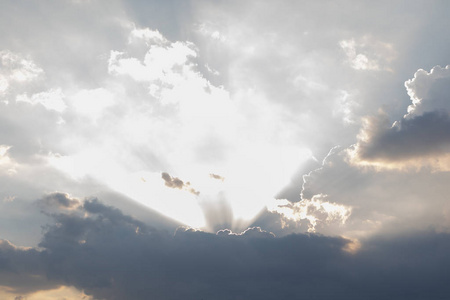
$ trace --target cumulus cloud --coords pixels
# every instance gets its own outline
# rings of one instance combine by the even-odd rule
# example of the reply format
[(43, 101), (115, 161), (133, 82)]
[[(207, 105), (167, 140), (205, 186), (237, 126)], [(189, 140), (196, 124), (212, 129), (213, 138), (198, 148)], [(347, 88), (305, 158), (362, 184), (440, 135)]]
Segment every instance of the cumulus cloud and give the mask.
[(450, 102), (449, 97), (450, 89), (449, 85), (450, 79), (450, 66), (443, 67), (439, 66), (435, 66), (428, 72), (420, 68), (414, 75), (414, 78), (410, 79), (405, 82), (405, 86), (412, 103), (408, 108), (408, 114), (404, 117), (409, 118), (422, 115), (428, 112), (442, 111), (440, 112), (450, 113)]
[(310, 199), (302, 199), (301, 201), (293, 203), (285, 199), (279, 200), (281, 199), (276, 200), (272, 207), (269, 207), (269, 211), (280, 214), (283, 219), (290, 220), (301, 223), (303, 220), (307, 222), (308, 232), (316, 232), (316, 227), (320, 227), (339, 226), (344, 225), (351, 214), (352, 208), (349, 206), (330, 202), (326, 200), (327, 195), (319, 194), (314, 196)]
[(41, 199), (38, 201), (38, 205), (45, 209), (51, 209), (60, 210), (64, 209), (68, 210), (76, 208), (81, 204), (79, 200), (74, 198), (71, 198), (68, 194), (64, 193), (56, 192), (57, 193), (52, 193), (45, 196)]
[(188, 72), (196, 66), (191, 59), (196, 57), (197, 53), (193, 44), (188, 42), (170, 42), (157, 31), (152, 31), (148, 29), (135, 29), (131, 32), (129, 42), (132, 45), (143, 41), (148, 48), (143, 61), (136, 57), (131, 56), (127, 53), (116, 51), (112, 51), (108, 62), (108, 70), (111, 74), (118, 75), (127, 75), (137, 81), (147, 83), (150, 94), (155, 97), (160, 98), (164, 90), (160, 85), (166, 88), (176, 86), (183, 82), (186, 78)]
[[(431, 67), (448, 63), (449, 41), (443, 37), (448, 26), (448, 5), (443, 2), (387, 3), (348, 1), (344, 3), (291, 1), (285, 5), (260, 1), (132, 1), (112, 0), (106, 5), (97, 1), (30, 2), (21, 0), (4, 2), (0, 11), (0, 205), (0, 237), (11, 240), (0, 246), (1, 299), (74, 299), (85, 297), (82, 290), (97, 299), (178, 299), (182, 298), (229, 299), (286, 299), (307, 298), (418, 299), (447, 296), (447, 263), (450, 210), (447, 197), (448, 172), (431, 173), (419, 166), (431, 166), (433, 170), (448, 170), (448, 68)], [(324, 157), (332, 146), (354, 144), (362, 116), (372, 115), (381, 106), (386, 113), (367, 119), (353, 151), (334, 149), (323, 163), (303, 165), (309, 157)], [(70, 195), (103, 195), (123, 211), (110, 207), (92, 199), (83, 202)], [(306, 230), (360, 239), (361, 248), (355, 240), (311, 234), (295, 234)], [(431, 72), (420, 70), (405, 84), (412, 103), (406, 111), (407, 96), (401, 83), (420, 67)], [(280, 196), (272, 210), (254, 219), (268, 201)], [(418, 166), (413, 173), (388, 171), (386, 167)], [(23, 248), (12, 244), (34, 246), (45, 223), (40, 248)], [(180, 222), (208, 230), (180, 229), (172, 234)], [(429, 227), (445, 233), (428, 232), (404, 234)], [(379, 166), (383, 171), (360, 167), (362, 163)], [(178, 220), (172, 222), (146, 206)], [(147, 224), (168, 228), (169, 234)], [(36, 206), (29, 203), (45, 193)]]
[(447, 182), (450, 178), (450, 174), (446, 172), (432, 172), (425, 168), (408, 172), (401, 172), (389, 169), (363, 168), (359, 165), (354, 164), (350, 161), (347, 148), (335, 147), (323, 161), (322, 166), (303, 176), (303, 184), (298, 201), (277, 200), (268, 204), (268, 209), (273, 213), (263, 213), (251, 226), (260, 226), (280, 236), (294, 232), (311, 230), (311, 223), (316, 222), (315, 230), (320, 233), (332, 235), (341, 235), (358, 239), (378, 234), (389, 235), (429, 228), (444, 232), (450, 232), (450, 207), (447, 200)]
[[(350, 253), (347, 249), (353, 243), (347, 239), (309, 234), (296, 234), (278, 238), (260, 228), (251, 228), (237, 235), (225, 230), (213, 234), (188, 228), (179, 228), (173, 236), (150, 227), (97, 200), (86, 200), (80, 210), (81, 214), (53, 214), (55, 224), (48, 226), (41, 242), (39, 251), (32, 248), (19, 248), (6, 241), (0, 242), (0, 274), (4, 286), (8, 286), (17, 297), (33, 293), (44, 288), (54, 289), (58, 286), (73, 286), (96, 299), (137, 299), (160, 298), (169, 299), (210, 297), (216, 299), (238, 298), (245, 295), (246, 299), (272, 299), (282, 297), (332, 297), (376, 299), (382, 297), (389, 299), (422, 299), (425, 294), (432, 298), (448, 292), (446, 282), (448, 276), (440, 271), (450, 266), (447, 254), (450, 248), (450, 239), (448, 235), (429, 232), (394, 238), (376, 238), (367, 240), (358, 251)], [(427, 260), (419, 259), (425, 255)]]
[(412, 102), (406, 115), (401, 119), (391, 124), (386, 113), (380, 112), (377, 116), (365, 118), (364, 126), (359, 135), (358, 142), (350, 153), (353, 159), (357, 163), (389, 168), (397, 168), (430, 166), (437, 170), (448, 170), (450, 166), (450, 103), (449, 99), (450, 73), (449, 67), (442, 68), (438, 66), (428, 72), (421, 70), (417, 71), (413, 79), (406, 81), (405, 85)]

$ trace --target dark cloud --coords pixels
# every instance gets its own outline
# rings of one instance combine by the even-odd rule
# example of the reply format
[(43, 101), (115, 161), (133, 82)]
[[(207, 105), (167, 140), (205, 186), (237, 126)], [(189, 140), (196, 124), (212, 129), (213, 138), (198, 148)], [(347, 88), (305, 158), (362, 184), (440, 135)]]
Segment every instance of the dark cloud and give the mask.
[(182, 189), (184, 186), (184, 182), (178, 178), (174, 177), (171, 177), (168, 173), (164, 172), (161, 175), (162, 179), (165, 181), (165, 185), (172, 188)]
[(2, 286), (5, 286), (20, 294), (30, 292), (37, 290), (42, 290), (54, 288), (62, 283), (58, 280), (48, 281), (42, 259), (42, 253), (33, 248), (16, 247), (7, 240), (0, 240), (0, 281)]
[(437, 111), (433, 112), (427, 112), (422, 115), (403, 119), (391, 126), (389, 121), (383, 115), (369, 119), (366, 127), (362, 133), (368, 136), (364, 141), (360, 141), (357, 146), (357, 152), (361, 160), (376, 161), (397, 161), (408, 160), (412, 158), (449, 153), (450, 151), (450, 117), (445, 113)]
[(48, 194), (38, 201), (39, 206), (54, 208), (59, 209), (71, 209), (76, 208), (79, 204), (80, 206), (80, 201), (76, 199), (70, 198), (68, 194), (56, 192), (57, 193)]
[[(302, 187), (300, 204), (319, 196), (327, 195), (324, 200), (351, 208), (351, 214), (343, 225), (335, 226), (328, 215), (324, 218), (308, 209), (306, 212), (317, 217), (317, 231), (323, 234), (332, 235), (343, 235), (353, 237), (360, 237), (377, 232), (389, 235), (429, 228), (447, 231), (450, 227), (450, 208), (448, 200), (450, 172), (432, 172), (427, 168), (423, 168), (409, 172), (400, 172), (396, 169), (388, 169), (364, 168), (349, 162), (347, 148), (335, 147), (324, 160), (322, 166), (304, 176)], [(280, 236), (293, 231), (300, 232), (309, 223), (305, 217), (295, 211), (296, 202), (283, 208), (289, 208), (285, 217), (275, 214), (263, 213), (251, 226), (259, 226)], [(284, 213), (281, 208), (279, 212)]]
[(210, 179), (211, 178), (223, 181), (225, 180), (225, 178), (219, 175), (211, 173), (210, 175)]
[(358, 142), (354, 150), (355, 162), (374, 164), (383, 167), (400, 168), (408, 165), (419, 167), (427, 165), (440, 169), (449, 169), (450, 139), (450, 106), (449, 96), (450, 70), (448, 66), (444, 68), (435, 65), (430, 72), (420, 69), (415, 73), (413, 78), (405, 82), (405, 86), (412, 102), (403, 118), (393, 123), (389, 120), (387, 113), (381, 112), (376, 116), (366, 118), (365, 123), (358, 137)]
[(311, 234), (294, 234), (278, 238), (260, 228), (251, 228), (238, 235), (226, 230), (213, 234), (188, 228), (179, 228), (174, 235), (163, 233), (123, 214), (120, 210), (103, 204), (97, 200), (89, 200), (79, 209), (86, 214), (54, 214), (55, 224), (48, 226), (40, 245), (41, 251), (31, 248), (18, 248), (4, 240), (0, 244), (0, 273), (2, 284), (10, 287), (23, 294), (31, 291), (62, 284), (75, 286), (98, 299), (284, 299), (292, 298), (321, 299), (440, 299), (450, 292), (448, 270), (450, 263), (448, 256), (450, 249), (450, 236), (444, 233), (424, 232), (393, 238), (378, 237), (364, 241), (361, 249), (355, 253), (350, 253), (352, 241), (337, 237), (329, 237)]
[(165, 185), (168, 187), (183, 190), (185, 190), (195, 195), (199, 195), (201, 193), (200, 192), (195, 190), (194, 188), (190, 187), (190, 182), (188, 182), (184, 183), (180, 178), (170, 176), (168, 173), (162, 171), (161, 176), (164, 181), (165, 181)]

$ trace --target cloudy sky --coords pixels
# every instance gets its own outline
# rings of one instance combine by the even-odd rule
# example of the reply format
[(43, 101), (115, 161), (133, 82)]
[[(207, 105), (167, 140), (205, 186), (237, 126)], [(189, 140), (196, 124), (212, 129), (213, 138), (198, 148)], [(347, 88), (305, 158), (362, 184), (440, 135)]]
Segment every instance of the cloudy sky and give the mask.
[(0, 0), (0, 298), (13, 300), (144, 299), (447, 299), (450, 289), (450, 91), (450, 1), (353, 1), (61, 0)]

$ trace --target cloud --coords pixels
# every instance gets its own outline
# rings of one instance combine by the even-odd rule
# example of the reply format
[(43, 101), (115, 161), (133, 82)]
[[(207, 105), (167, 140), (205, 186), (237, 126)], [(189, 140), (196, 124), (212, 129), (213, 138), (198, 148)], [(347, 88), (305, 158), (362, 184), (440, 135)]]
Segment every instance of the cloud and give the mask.
[(302, 198), (301, 201), (293, 203), (284, 199), (283, 200), (277, 199), (272, 207), (268, 207), (269, 211), (280, 214), (283, 219), (290, 220), (300, 223), (304, 220), (304, 221), (308, 222), (308, 232), (316, 232), (316, 227), (340, 226), (345, 224), (347, 220), (350, 216), (352, 211), (352, 207), (344, 205), (330, 202), (326, 200), (327, 196), (322, 194), (318, 194), (309, 199)]
[(38, 201), (38, 205), (44, 208), (60, 210), (65, 210), (63, 209), (70, 210), (76, 208), (81, 204), (79, 200), (72, 198), (67, 194), (65, 193), (56, 192), (54, 193), (48, 194)]
[(171, 177), (168, 173), (164, 172), (162, 173), (161, 174), (161, 178), (165, 181), (165, 185), (168, 187), (183, 190), (185, 190), (193, 194), (199, 196), (200, 192), (195, 190), (194, 188), (190, 187), (190, 182), (185, 183), (180, 179), (176, 177)]
[(52, 289), (62, 285), (72, 286), (97, 299), (137, 299), (160, 298), (169, 299), (210, 297), (216, 299), (238, 298), (244, 295), (246, 299), (272, 299), (280, 297), (332, 297), (377, 299), (382, 296), (386, 299), (422, 299), (425, 294), (432, 299), (448, 292), (446, 282), (448, 276), (442, 271), (450, 266), (447, 253), (450, 249), (450, 237), (446, 234), (424, 232), (387, 238), (379, 237), (365, 240), (358, 251), (350, 253), (346, 249), (353, 243), (347, 239), (310, 234), (296, 234), (278, 238), (260, 228), (251, 228), (240, 234), (233, 234), (227, 229), (214, 234), (188, 228), (180, 228), (172, 235), (156, 230), (124, 214), (115, 208), (106, 206), (97, 200), (86, 200), (80, 210), (80, 214), (54, 214), (54, 224), (47, 227), (38, 251), (32, 248), (18, 248), (4, 240), (0, 244), (0, 275), (3, 279), (2, 283), (15, 291), (17, 296), (35, 293), (43, 288)]
[(7, 50), (0, 50), (0, 61), (2, 73), (2, 83), (0, 89), (0, 93), (1, 91), (5, 92), (8, 87), (10, 81), (21, 82), (29, 81), (34, 79), (43, 74), (43, 70), (39, 67), (31, 60), (20, 55)]
[(386, 113), (380, 112), (377, 116), (366, 118), (364, 125), (358, 137), (358, 142), (350, 152), (355, 163), (370, 165), (382, 168), (400, 168), (429, 166), (436, 170), (450, 170), (450, 102), (449, 98), (450, 92), (450, 67), (443, 68), (436, 66), (429, 72), (422, 70), (417, 71), (413, 79), (406, 81), (405, 85), (412, 102), (408, 109), (408, 113), (401, 119), (391, 124)]
[[(427, 168), (410, 171), (400, 172), (396, 169), (379, 169), (371, 167), (364, 168), (351, 162), (348, 153), (348, 148), (338, 147), (333, 149), (324, 160), (321, 167), (315, 169), (303, 176), (303, 184), (298, 201), (276, 200), (268, 203), (268, 209), (274, 213), (265, 212), (253, 222), (251, 226), (259, 226), (280, 236), (295, 232), (307, 231), (311, 221), (317, 218), (316, 231), (328, 235), (341, 235), (358, 239), (374, 235), (390, 235), (422, 230), (427, 227), (442, 232), (450, 232), (450, 206), (447, 200), (447, 182), (450, 178), (450, 172), (434, 172)], [(330, 207), (321, 207), (322, 203)]]
[[(250, 299), (343, 298), (381, 299), (426, 298), (436, 291), (448, 294), (446, 269), (450, 207), (447, 200), (449, 172), (428, 172), (448, 169), (448, 68), (433, 67), (448, 64), (449, 43), (444, 37), (448, 26), (448, 3), (417, 1), (411, 4), (349, 1), (344, 3), (291, 1), (285, 5), (260, 1), (109, 1), (107, 8), (99, 1), (75, 1), (34, 2), (20, 0), (3, 2), (0, 12), (0, 142), (0, 236), (11, 241), (0, 249), (1, 284), (0, 298), (50, 299), (51, 292), (57, 300), (84, 289), (95, 298), (137, 299), (160, 298)], [(213, 233), (190, 229), (172, 234), (178, 224), (145, 207), (158, 211), (182, 222)], [(348, 253), (358, 242), (339, 237), (295, 233), (309, 231), (360, 239), (360, 252)], [(80, 194), (100, 197), (122, 209), (118, 210), (90, 198), (84, 202), (77, 200)], [(343, 145), (333, 150), (324, 162), (304, 163), (313, 156), (322, 158), (334, 145)], [(269, 201), (277, 203), (273, 213), (266, 211), (254, 219)], [(41, 247), (23, 248), (11, 244), (35, 246), (45, 223)], [(371, 115), (358, 138), (362, 116)], [(402, 84), (417, 68), (422, 67), (406, 85), (407, 95)], [(354, 143), (357, 155), (349, 158), (347, 147)], [(416, 232), (428, 227), (445, 233)], [(31, 203), (38, 195), (45, 195), (36, 206)], [(372, 116), (380, 106), (386, 114)]]
[(405, 86), (412, 103), (408, 108), (408, 113), (405, 117), (407, 118), (422, 115), (428, 112), (434, 112), (438, 110), (442, 112), (450, 113), (450, 102), (449, 98), (450, 90), (448, 84), (450, 80), (450, 66), (443, 67), (439, 66), (435, 66), (428, 72), (420, 68), (414, 75), (414, 78), (410, 79), (405, 82)]
[(210, 173), (210, 175), (209, 175), (211, 178), (223, 181), (225, 180), (225, 178), (221, 176), (216, 174)]
[(64, 96), (60, 88), (55, 90), (51, 90), (47, 92), (43, 92), (31, 95), (31, 98), (25, 94), (18, 95), (16, 98), (16, 102), (25, 102), (34, 105), (39, 104), (43, 106), (47, 109), (56, 111), (60, 113), (64, 111), (67, 106), (63, 100)]
[(386, 43), (369, 36), (364, 36), (359, 41), (355, 41), (355, 39), (343, 40), (339, 42), (339, 44), (345, 53), (352, 68), (358, 70), (391, 70), (389, 65), (396, 56), (396, 52), (394, 49), (392, 44)]
[(18, 247), (5, 240), (0, 240), (0, 278), (1, 286), (6, 287), (15, 292), (20, 294), (25, 293), (32, 292), (36, 290), (42, 290), (54, 288), (60, 284), (60, 280), (48, 281), (44, 269), (41, 259), (41, 252), (33, 248)]
[(358, 161), (371, 165), (372, 163), (376, 166), (391, 168), (413, 167), (430, 166), (438, 170), (448, 170), (450, 167), (448, 158), (450, 153), (450, 118), (448, 114), (438, 111), (427, 112), (422, 115), (402, 119), (396, 122), (391, 126), (385, 115), (380, 115), (376, 117), (369, 118), (361, 133), (359, 141), (355, 148), (355, 153)]
[(263, 230), (259, 227), (252, 227), (245, 230), (241, 233), (234, 233), (230, 230), (229, 229), (225, 229), (219, 230), (216, 234), (216, 235), (223, 236), (233, 236), (237, 237), (256, 238), (274, 238), (275, 236), (273, 233)]

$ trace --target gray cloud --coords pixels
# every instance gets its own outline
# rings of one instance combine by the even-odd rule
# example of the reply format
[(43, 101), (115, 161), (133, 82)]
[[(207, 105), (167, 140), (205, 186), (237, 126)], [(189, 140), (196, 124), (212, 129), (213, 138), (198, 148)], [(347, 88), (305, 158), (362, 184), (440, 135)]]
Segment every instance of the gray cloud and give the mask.
[(450, 153), (450, 69), (436, 66), (429, 72), (418, 70), (415, 74), (413, 79), (406, 81), (405, 85), (412, 102), (408, 109), (408, 113), (402, 118), (392, 124), (386, 113), (380, 113), (376, 116), (366, 119), (365, 125), (361, 131), (353, 153), (355, 162), (374, 164), (381, 167), (385, 166), (393, 168), (397, 167), (429, 165), (437, 169), (446, 169), (450, 168), (448, 157)]
[(443, 112), (435, 111), (433, 112), (427, 112), (422, 115), (402, 119), (391, 126), (389, 121), (382, 115), (369, 120), (367, 125), (364, 129), (363, 133), (368, 135), (367, 139), (358, 143), (357, 147), (357, 152), (361, 160), (376, 161), (400, 161), (425, 156), (445, 154), (450, 152), (450, 119), (449, 115)]
[(60, 285), (62, 282), (58, 280), (49, 281), (44, 270), (45, 268), (42, 261), (41, 252), (33, 248), (27, 248), (17, 247), (6, 240), (0, 240), (0, 281), (2, 286), (6, 286), (19, 294), (31, 292), (38, 290), (42, 290), (54, 288)]
[[(363, 168), (353, 164), (349, 161), (347, 148), (337, 147), (332, 150), (324, 160), (322, 166), (306, 174), (303, 179), (300, 202), (286, 203), (275, 201), (274, 205), (282, 205), (286, 210), (286, 216), (264, 212), (251, 225), (258, 226), (275, 233), (278, 237), (289, 233), (306, 231), (311, 222), (301, 213), (305, 212), (296, 210), (298, 204), (308, 205), (316, 197), (322, 197), (326, 194), (326, 201), (351, 208), (351, 214), (343, 225), (333, 223), (333, 214), (323, 215), (315, 214), (314, 209), (305, 211), (308, 215), (318, 217), (316, 230), (326, 235), (342, 235), (352, 237), (361, 238), (376, 234), (390, 235), (422, 230), (424, 228), (432, 228), (437, 231), (450, 232), (450, 207), (448, 203), (448, 187), (447, 183), (450, 179), (450, 172), (431, 172), (426, 168), (406, 172), (390, 169)], [(283, 214), (283, 208), (278, 211)]]
[(164, 172), (161, 175), (162, 179), (165, 181), (165, 185), (172, 188), (182, 189), (184, 186), (184, 182), (178, 178), (174, 177), (171, 177), (168, 173)]
[[(99, 299), (181, 299), (211, 298), (216, 299), (270, 299), (306, 297), (360, 299), (421, 299), (425, 297), (437, 299), (450, 291), (446, 283), (449, 279), (445, 271), (450, 265), (447, 253), (450, 249), (450, 238), (448, 234), (438, 234), (431, 232), (420, 232), (400, 237), (376, 237), (364, 241), (358, 252), (350, 253), (352, 242), (343, 238), (298, 234), (277, 238), (259, 228), (251, 228), (238, 235), (226, 230), (213, 234), (191, 229), (181, 228), (173, 235), (158, 231), (124, 214), (119, 210), (105, 205), (97, 200), (87, 200), (80, 210), (85, 214), (54, 214), (55, 225), (48, 226), (40, 244), (41, 250), (17, 248), (4, 240), (0, 245), (0, 276), (4, 279), (1, 284), (9, 286), (22, 295), (30, 291), (62, 285), (72, 285)], [(37, 283), (30, 278), (41, 278)]]
[(180, 178), (170, 176), (168, 173), (164, 172), (161, 173), (161, 178), (165, 181), (165, 185), (168, 187), (183, 190), (185, 190), (195, 195), (199, 195), (201, 193), (200, 192), (195, 190), (194, 188), (190, 187), (190, 182), (188, 182), (184, 183)]
[(210, 176), (211, 178), (223, 181), (225, 180), (225, 178), (219, 175), (211, 173)]
[[(9, 149), (0, 159), (0, 236), (18, 245), (35, 245), (40, 237), (42, 223), (55, 222), (45, 228), (40, 248), (21, 248), (6, 241), (0, 242), (0, 283), (21, 294), (70, 284), (102, 299), (211, 299), (285, 299), (308, 298), (405, 299), (443, 298), (447, 297), (449, 235), (414, 231), (432, 228), (446, 232), (450, 226), (450, 207), (447, 203), (449, 172), (431, 173), (422, 167), (430, 164), (434, 170), (450, 170), (449, 75), (448, 68), (435, 67), (429, 72), (420, 69), (406, 85), (410, 99), (402, 85), (418, 69), (448, 64), (450, 45), (447, 38), (449, 3), (443, 1), (377, 2), (287, 1), (286, 5), (259, 1), (108, 1), (33, 1), (3, 1), (0, 13), (0, 142)], [(321, 164), (311, 161), (294, 175), (277, 196), (299, 203), (325, 193), (329, 201), (354, 208), (346, 224), (329, 224), (323, 207), (305, 209), (324, 222), (317, 222), (317, 230), (323, 234), (365, 237), (361, 251), (351, 255), (345, 251), (352, 243), (344, 238), (315, 235), (287, 234), (306, 231), (311, 220), (290, 221), (279, 214), (263, 212), (246, 232), (236, 233), (223, 229), (240, 222), (232, 208), (237, 203), (249, 204), (242, 190), (259, 190), (281, 174), (261, 172), (266, 164), (278, 159), (288, 167), (301, 163), (302, 157), (264, 154), (267, 147), (311, 150), (313, 156), (322, 157), (336, 144), (346, 146), (355, 143), (359, 161), (396, 168), (410, 165), (418, 169), (400, 174), (388, 169), (381, 172), (348, 163), (346, 151), (336, 150)], [(170, 235), (179, 224), (143, 206), (171, 202), (152, 196), (151, 189), (161, 185), (160, 170), (181, 170), (205, 194), (211, 195), (189, 172), (194, 167), (228, 174), (223, 189), (244, 186), (233, 193), (221, 192), (189, 202), (202, 208), (208, 229), (220, 234), (181, 229)], [(108, 64), (118, 52), (116, 63), (130, 63), (130, 74), (144, 66), (138, 80), (108, 71)], [(161, 47), (149, 40), (133, 37), (130, 32), (147, 28), (161, 32), (168, 45)], [(198, 191), (187, 182), (163, 172), (165, 186), (198, 195)], [(119, 210), (93, 199), (83, 202), (62, 193), (47, 194), (36, 206), (31, 204), (35, 197), (52, 191), (66, 191), (71, 195), (95, 195)], [(387, 114), (371, 118), (356, 141), (361, 117), (373, 114), (381, 106)], [(277, 191), (257, 195), (251, 206), (261, 205)], [(189, 59), (184, 59), (186, 52), (163, 52), (178, 45), (189, 47)], [(159, 76), (147, 77), (160, 63), (167, 66)], [(227, 114), (219, 104), (229, 104), (236, 109)], [(375, 232), (386, 236), (368, 239)], [(236, 174), (224, 171), (238, 166)], [(239, 168), (254, 160), (244, 172)], [(137, 197), (140, 205), (127, 197)], [(244, 174), (240, 183), (235, 177)]]
[(44, 208), (67, 209), (71, 209), (75, 208), (80, 205), (80, 201), (76, 199), (70, 198), (69, 194), (56, 192), (56, 193), (49, 194), (43, 197), (38, 203), (39, 205), (44, 207)]

